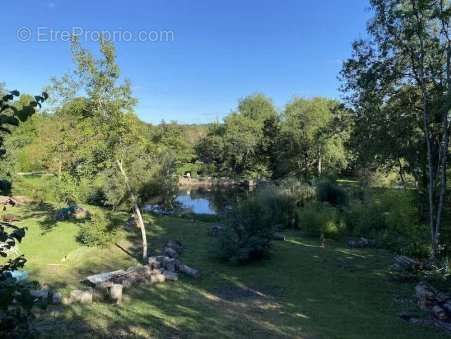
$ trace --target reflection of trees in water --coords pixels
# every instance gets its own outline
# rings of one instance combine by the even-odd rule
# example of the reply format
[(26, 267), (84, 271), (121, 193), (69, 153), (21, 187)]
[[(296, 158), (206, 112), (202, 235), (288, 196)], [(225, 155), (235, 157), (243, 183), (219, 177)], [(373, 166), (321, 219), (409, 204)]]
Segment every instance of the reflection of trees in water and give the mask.
[(207, 199), (210, 203), (212, 208), (219, 214), (224, 211), (226, 207), (231, 205), (235, 203), (242, 198), (247, 196), (250, 192), (245, 189), (237, 187), (218, 187), (208, 188), (198, 187), (200, 188), (187, 189), (179, 190), (179, 193), (187, 194), (193, 199)]

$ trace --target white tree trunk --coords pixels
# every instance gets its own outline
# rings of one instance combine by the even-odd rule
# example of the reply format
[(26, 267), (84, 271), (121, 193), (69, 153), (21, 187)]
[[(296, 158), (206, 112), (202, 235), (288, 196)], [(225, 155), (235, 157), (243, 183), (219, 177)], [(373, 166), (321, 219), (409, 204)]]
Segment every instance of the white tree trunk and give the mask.
[(121, 160), (116, 160), (117, 164), (120, 171), (124, 179), (126, 186), (128, 192), (133, 205), (133, 211), (137, 224), (141, 231), (143, 252), (142, 256), (144, 263), (147, 258), (147, 239), (145, 226), (140, 209), (137, 199), (130, 186), (128, 177), (124, 169)]

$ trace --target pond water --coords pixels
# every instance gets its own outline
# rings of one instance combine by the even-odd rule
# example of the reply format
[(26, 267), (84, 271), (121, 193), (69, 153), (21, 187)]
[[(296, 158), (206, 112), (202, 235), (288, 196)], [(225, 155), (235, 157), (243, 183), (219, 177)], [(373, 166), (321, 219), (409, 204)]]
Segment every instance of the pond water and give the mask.
[(206, 197), (192, 197), (189, 191), (187, 192), (179, 192), (175, 200), (179, 204), (182, 209), (191, 211), (195, 214), (199, 214), (216, 215), (217, 212), (211, 201)]
[(229, 206), (241, 196), (245, 195), (247, 191), (237, 188), (196, 188), (190, 189), (184, 188), (180, 188), (176, 198), (176, 201), (182, 209), (191, 211), (192, 213), (199, 214), (214, 215), (219, 214), (225, 210)]

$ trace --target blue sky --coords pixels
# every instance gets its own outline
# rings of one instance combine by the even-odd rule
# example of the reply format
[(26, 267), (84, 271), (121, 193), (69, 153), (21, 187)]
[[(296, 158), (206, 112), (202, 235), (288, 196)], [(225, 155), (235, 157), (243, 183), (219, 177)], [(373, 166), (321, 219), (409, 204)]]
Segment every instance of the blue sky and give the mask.
[[(320, 96), (339, 97), (337, 76), (343, 59), (350, 57), (352, 41), (365, 35), (365, 26), (370, 16), (368, 0), (220, 0), (140, 0), (116, 1), (56, 0), (50, 1), (28, 0), (3, 3), (0, 25), (1, 60), (0, 67), (0, 82), (6, 82), (8, 89), (18, 88), (24, 92), (37, 93), (47, 84), (51, 76), (59, 76), (72, 69), (69, 43), (57, 38), (52, 41), (38, 41), (37, 33), (41, 31), (41, 40), (48, 38), (51, 30), (55, 32), (71, 31), (76, 26), (88, 31), (130, 32), (136, 36), (141, 31), (173, 31), (173, 41), (116, 41), (118, 60), (124, 76), (132, 81), (135, 96), (140, 100), (136, 111), (144, 121), (156, 123), (163, 119), (189, 123), (209, 122), (219, 120), (235, 108), (239, 99), (254, 92), (261, 92), (271, 97), (279, 109), (294, 96)], [(17, 30), (23, 27), (31, 30), (30, 41), (22, 42), (17, 39)], [(85, 41), (85, 47), (96, 48), (94, 41)]]

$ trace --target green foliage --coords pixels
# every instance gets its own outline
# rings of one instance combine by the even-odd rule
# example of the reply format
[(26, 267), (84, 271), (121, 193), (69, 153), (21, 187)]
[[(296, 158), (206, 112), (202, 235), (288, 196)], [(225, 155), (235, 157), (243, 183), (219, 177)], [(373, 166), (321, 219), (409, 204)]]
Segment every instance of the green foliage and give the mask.
[(90, 211), (90, 218), (86, 221), (80, 225), (79, 232), (77, 239), (79, 242), (87, 246), (94, 246), (103, 247), (111, 243), (115, 238), (117, 234), (117, 230), (115, 226), (109, 221), (110, 217), (100, 210), (98, 209)]
[(78, 184), (75, 178), (65, 173), (61, 177), (57, 179), (56, 184), (56, 196), (57, 202), (63, 205), (68, 205), (76, 203), (80, 201), (80, 193), (79, 189)]
[(333, 206), (340, 206), (342, 207), (348, 205), (348, 195), (344, 188), (330, 181), (326, 180), (321, 180), (317, 185), (317, 197), (320, 202), (326, 202)]
[(450, 45), (451, 1), (423, 0), (419, 1), (399, 0), (370, 0), (374, 15), (368, 26), (367, 39), (356, 41), (353, 45), (353, 56), (344, 63), (341, 74), (344, 81), (343, 91), (346, 91), (348, 104), (353, 108), (356, 128), (352, 139), (355, 152), (366, 166), (392, 168), (399, 165), (400, 173), (404, 172), (414, 176), (420, 194), (427, 205), (427, 218), (431, 235), (432, 257), (437, 258), (440, 254), (440, 236), (443, 226), (444, 203), (446, 199), (446, 173), (448, 162), (450, 125), (451, 93), (451, 59)]
[(380, 194), (373, 194), (370, 199), (363, 202), (354, 201), (346, 214), (346, 223), (350, 232), (356, 236), (363, 236), (375, 239), (384, 246), (399, 253), (419, 257), (427, 257), (430, 253), (430, 248), (428, 245), (428, 235), (427, 227), (420, 222), (416, 199), (412, 192), (398, 191), (391, 190)]
[[(157, 156), (153, 156), (147, 153), (132, 148), (124, 157), (126, 169), (129, 176), (129, 181), (133, 191), (139, 198), (140, 202), (149, 202), (153, 201), (161, 203), (167, 206), (171, 206), (177, 190), (176, 179), (174, 175), (175, 167), (174, 158), (169, 154), (161, 154)], [(103, 179), (102, 178), (103, 185), (102, 190), (105, 195), (107, 204), (116, 207), (125, 207), (127, 210), (130, 203), (130, 197), (123, 176), (117, 175), (117, 169), (114, 167), (107, 170), (102, 173)]]
[(14, 195), (23, 195), (28, 196), (35, 201), (40, 202), (58, 202), (57, 196), (56, 189), (58, 185), (58, 181), (57, 177), (50, 175), (33, 175), (31, 176), (23, 176), (17, 177), (14, 183), (13, 192)]
[(345, 144), (349, 138), (350, 128), (349, 113), (336, 101), (323, 98), (315, 98), (311, 100), (296, 98), (288, 104), (282, 114), (278, 114), (269, 99), (261, 95), (247, 97), (241, 101), (237, 111), (226, 117), (223, 124), (216, 124), (211, 127), (206, 137), (200, 140), (196, 147), (199, 158), (214, 175), (225, 175), (230, 177), (247, 178), (271, 178), (275, 179), (293, 176), (308, 178), (312, 175), (318, 175), (340, 171), (346, 167), (348, 162), (348, 154), (345, 149)]
[(346, 167), (348, 157), (345, 146), (349, 133), (348, 112), (336, 101), (324, 98), (314, 98), (310, 100), (299, 98), (295, 98), (286, 106), (281, 118), (280, 135), (278, 139), (278, 161), (275, 176), (280, 177), (291, 175), (307, 178), (313, 175), (321, 175), (325, 173), (333, 173)]
[(212, 165), (213, 174), (219, 176), (223, 175), (236, 178), (253, 178), (266, 177), (270, 176), (266, 162), (266, 158), (262, 156), (261, 152), (263, 133), (265, 121), (275, 117), (277, 113), (270, 99), (258, 93), (257, 95), (249, 96), (240, 101), (238, 106), (238, 110), (225, 118), (223, 125), (217, 124), (211, 126), (206, 137), (200, 140), (196, 147), (196, 150), (200, 160), (208, 165)]
[[(35, 300), (31, 297), (30, 290), (31, 285), (26, 282), (18, 282), (12, 276), (10, 272), (23, 268), (26, 262), (26, 258), (22, 255), (15, 258), (3, 261), (0, 268), (0, 337), (25, 337), (33, 335), (32, 331), (31, 320), (33, 316), (31, 312), (32, 307), (36, 304)], [(0, 93), (2, 96), (0, 99), (0, 156), (3, 157), (6, 153), (4, 146), (4, 135), (11, 133), (12, 128), (17, 127), (20, 123), (25, 121), (34, 113), (36, 107), (41, 107), (41, 103), (45, 101), (48, 97), (46, 93), (33, 98), (25, 97), (21, 97), (18, 102), (13, 102), (14, 98), (20, 95), (18, 91), (13, 91), (7, 94)], [(21, 242), (25, 235), (26, 228), (22, 227), (18, 227), (9, 223), (0, 222), (0, 256), (4, 258), (8, 257), (8, 251)]]
[(274, 217), (271, 212), (257, 197), (250, 197), (233, 206), (232, 210), (227, 213), (224, 231), (220, 233), (217, 243), (214, 244), (214, 252), (222, 259), (236, 263), (245, 263), (260, 259), (268, 255), (271, 245), (274, 229)]
[(217, 250), (221, 258), (231, 261), (243, 263), (262, 258), (269, 253), (270, 245), (275, 229), (286, 228), (295, 226), (296, 214), (296, 209), (314, 197), (314, 191), (312, 187), (297, 180), (293, 179), (282, 181), (278, 186), (270, 185), (259, 189), (243, 200), (238, 201), (226, 215), (226, 223), (225, 231), (221, 233)]
[(337, 209), (327, 203), (315, 202), (311, 202), (297, 210), (297, 217), (298, 227), (308, 235), (313, 236), (318, 236), (323, 235), (327, 238), (337, 239), (345, 233), (346, 227)]

